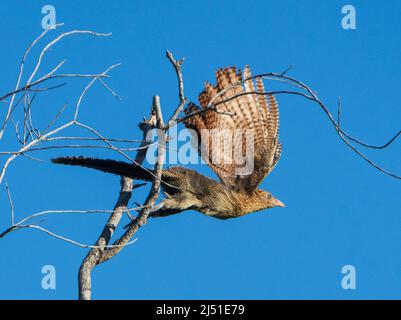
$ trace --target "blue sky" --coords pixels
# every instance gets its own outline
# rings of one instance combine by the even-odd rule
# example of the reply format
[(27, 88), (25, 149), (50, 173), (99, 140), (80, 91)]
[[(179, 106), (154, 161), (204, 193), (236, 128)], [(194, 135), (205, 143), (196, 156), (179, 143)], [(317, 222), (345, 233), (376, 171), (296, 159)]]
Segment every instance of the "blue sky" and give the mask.
[[(341, 142), (322, 111), (315, 105), (300, 98), (280, 96), (281, 138), (284, 148), (282, 159), (276, 169), (262, 185), (285, 203), (286, 207), (225, 221), (209, 218), (193, 211), (163, 219), (150, 220), (137, 235), (138, 240), (110, 261), (97, 267), (93, 276), (93, 299), (143, 299), (226, 298), (230, 299), (401, 298), (401, 219), (400, 202), (401, 182), (379, 173), (356, 155)], [(219, 2), (206, 0), (201, 2), (175, 1), (168, 3), (164, 1), (51, 1), (57, 12), (57, 21), (66, 23), (61, 30), (84, 29), (114, 33), (106, 39), (77, 36), (58, 43), (44, 60), (42, 74), (67, 57), (63, 72), (98, 73), (117, 61), (123, 65), (111, 73), (109, 83), (124, 99), (119, 102), (98, 85), (89, 92), (82, 106), (81, 120), (96, 127), (105, 136), (139, 139), (141, 134), (135, 125), (148, 114), (152, 96), (156, 93), (160, 95), (165, 116), (170, 115), (177, 103), (176, 77), (164, 54), (168, 48), (178, 57), (185, 57), (184, 74), (186, 96), (195, 102), (205, 80), (213, 81), (215, 68), (224, 66), (249, 64), (255, 73), (280, 72), (293, 65), (290, 75), (309, 84), (334, 113), (339, 95), (343, 102), (343, 126), (347, 131), (372, 143), (381, 144), (400, 127), (401, 114), (398, 93), (401, 83), (400, 1), (389, 1), (241, 1)], [(46, 209), (112, 209), (119, 189), (119, 178), (89, 170), (51, 165), (48, 158), (62, 154), (91, 154), (104, 157), (119, 157), (101, 150), (57, 150), (38, 155), (47, 161), (40, 163), (21, 158), (12, 163), (7, 175), (14, 202), (17, 218)], [(3, 253), (0, 259), (0, 299), (75, 299), (77, 295), (77, 270), (87, 250), (70, 245), (35, 230), (21, 230), (1, 239)], [(3, 1), (0, 27), (3, 49), (0, 53), (0, 93), (8, 92), (14, 86), (21, 57), (26, 47), (41, 31), (41, 9), (48, 1)], [(103, 214), (88, 216), (49, 216), (42, 226), (82, 242), (93, 244), (108, 217)], [(43, 126), (52, 114), (66, 102), (72, 107), (86, 81), (73, 81), (68, 85), (38, 99), (36, 124)], [(370, 157), (388, 169), (401, 173), (400, 142), (396, 142), (385, 151), (366, 152)], [(357, 30), (341, 29), (341, 7), (346, 4), (355, 5), (357, 17)], [(57, 290), (42, 290), (42, 266), (51, 264), (57, 269)], [(356, 290), (344, 290), (341, 286), (341, 267), (349, 264), (356, 268)], [(8, 201), (2, 184), (0, 200), (0, 229), (8, 228), (10, 221)], [(16, 147), (11, 133), (2, 140), (2, 150), (10, 150)], [(146, 189), (135, 191), (132, 201), (143, 201)], [(206, 166), (196, 166), (201, 173), (212, 174)], [(49, 33), (41, 46), (61, 31)], [(35, 60), (29, 60), (28, 71)]]

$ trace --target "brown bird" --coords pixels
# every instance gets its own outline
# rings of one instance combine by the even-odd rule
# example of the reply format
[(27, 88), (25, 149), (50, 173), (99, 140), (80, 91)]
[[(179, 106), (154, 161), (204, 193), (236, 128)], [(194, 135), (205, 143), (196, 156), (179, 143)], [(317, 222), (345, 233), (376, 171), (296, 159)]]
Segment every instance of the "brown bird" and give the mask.
[[(265, 209), (276, 207), (284, 207), (283, 203), (274, 197), (271, 193), (257, 188), (262, 180), (273, 170), (281, 156), (282, 145), (278, 141), (279, 118), (278, 105), (273, 95), (266, 95), (262, 80), (256, 77), (256, 88), (249, 69), (246, 65), (243, 75), (233, 67), (217, 70), (216, 75), (217, 84), (214, 86), (206, 82), (204, 91), (198, 96), (201, 108), (190, 102), (184, 111), (189, 116), (184, 122), (193, 135), (192, 141), (196, 146), (201, 157), (219, 177), (219, 182), (184, 167), (171, 167), (162, 171), (162, 188), (166, 196), (150, 215), (154, 217), (171, 215), (186, 210), (196, 210), (209, 216), (224, 219), (237, 217)], [(81, 166), (145, 181), (151, 181), (154, 175), (152, 171), (133, 164), (112, 160), (81, 157), (62, 157), (51, 160), (55, 163)], [(238, 157), (242, 161), (235, 161)]]

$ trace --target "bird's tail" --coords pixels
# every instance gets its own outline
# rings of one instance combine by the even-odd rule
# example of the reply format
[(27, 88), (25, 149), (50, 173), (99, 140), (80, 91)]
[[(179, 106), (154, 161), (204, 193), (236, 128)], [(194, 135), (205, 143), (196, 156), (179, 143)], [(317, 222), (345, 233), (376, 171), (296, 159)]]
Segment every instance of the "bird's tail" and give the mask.
[(147, 181), (151, 181), (153, 176), (153, 172), (138, 165), (107, 159), (102, 159), (79, 156), (71, 156), (67, 157), (60, 157), (51, 159), (52, 163), (68, 165), (79, 166), (90, 168), (122, 176), (130, 177), (135, 179)]

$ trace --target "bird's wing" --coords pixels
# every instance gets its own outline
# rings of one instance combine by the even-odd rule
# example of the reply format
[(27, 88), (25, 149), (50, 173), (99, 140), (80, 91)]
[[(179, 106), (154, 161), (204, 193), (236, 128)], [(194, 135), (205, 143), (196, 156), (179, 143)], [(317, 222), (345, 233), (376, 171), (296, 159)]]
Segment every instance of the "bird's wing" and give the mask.
[[(281, 153), (281, 145), (278, 141), (279, 118), (278, 105), (273, 95), (256, 94), (265, 92), (262, 80), (258, 77), (255, 83), (251, 78), (250, 68), (246, 66), (243, 73), (234, 67), (216, 70), (216, 86), (206, 82), (204, 90), (199, 96), (200, 107), (190, 102), (184, 111), (187, 115), (196, 114), (186, 119), (185, 123), (186, 127), (193, 130), (193, 141), (197, 145), (198, 151), (203, 160), (210, 166), (224, 184), (234, 189), (250, 192), (254, 191), (260, 183), (272, 170), (279, 160)], [(212, 108), (208, 108), (211, 104)]]

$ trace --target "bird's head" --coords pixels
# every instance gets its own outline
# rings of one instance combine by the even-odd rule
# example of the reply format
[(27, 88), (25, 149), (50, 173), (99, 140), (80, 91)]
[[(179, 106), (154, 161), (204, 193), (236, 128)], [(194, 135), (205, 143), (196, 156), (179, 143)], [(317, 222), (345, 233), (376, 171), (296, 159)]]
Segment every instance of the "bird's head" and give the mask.
[(263, 202), (264, 204), (264, 208), (265, 208), (284, 207), (286, 206), (281, 202), (281, 201), (276, 198), (269, 192), (262, 190), (257, 190), (258, 194)]

